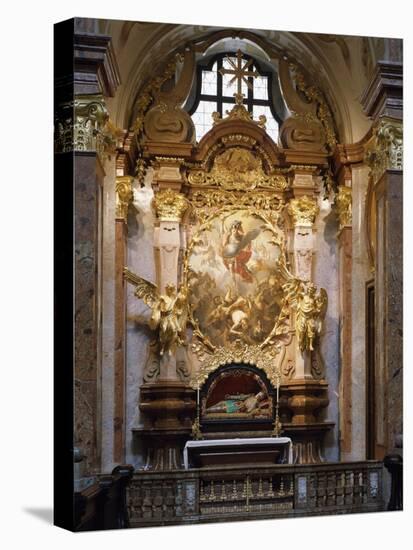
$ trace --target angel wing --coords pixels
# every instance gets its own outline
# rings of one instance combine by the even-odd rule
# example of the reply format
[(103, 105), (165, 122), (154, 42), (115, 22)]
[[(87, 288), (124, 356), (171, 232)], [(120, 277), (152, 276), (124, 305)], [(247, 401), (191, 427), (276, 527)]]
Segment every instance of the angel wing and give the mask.
[(242, 239), (240, 245), (240, 249), (244, 248), (245, 247), (251, 242), (257, 238), (261, 232), (261, 228), (256, 228), (247, 232), (243, 238)]
[(143, 300), (146, 305), (153, 309), (158, 303), (159, 299), (159, 294), (156, 285), (144, 279), (133, 273), (126, 267), (124, 269), (124, 275), (125, 279), (136, 287), (135, 294), (138, 298)]

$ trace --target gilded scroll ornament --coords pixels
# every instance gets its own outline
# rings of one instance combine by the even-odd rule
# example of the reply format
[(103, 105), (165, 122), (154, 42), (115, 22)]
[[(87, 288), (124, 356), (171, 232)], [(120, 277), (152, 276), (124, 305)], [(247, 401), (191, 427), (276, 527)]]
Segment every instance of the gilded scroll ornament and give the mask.
[(321, 332), (328, 302), (326, 290), (321, 288), (317, 295), (317, 286), (313, 283), (296, 279), (285, 284), (284, 289), (286, 293), (286, 301), (295, 311), (295, 317), (296, 331), (299, 347), (302, 352), (307, 351), (314, 351), (314, 345), (315, 341)]
[(252, 191), (248, 193), (227, 191), (220, 189), (206, 189), (193, 192), (190, 200), (193, 214), (198, 221), (202, 223), (215, 212), (225, 207), (249, 207), (254, 210), (260, 211), (264, 210), (274, 223), (279, 219), (284, 206), (284, 202), (282, 198), (268, 191)]
[(154, 77), (143, 89), (138, 98), (136, 105), (137, 109), (137, 113), (134, 124), (132, 128), (138, 139), (142, 132), (145, 114), (147, 112), (153, 101), (155, 96), (159, 91), (163, 84), (175, 74), (177, 63), (182, 61), (182, 55), (177, 54), (167, 65), (162, 75)]
[(195, 64), (195, 57), (194, 53), (191, 49), (187, 49), (183, 58), (179, 57), (177, 61), (183, 61), (183, 66), (178, 79), (172, 88), (166, 91), (160, 87), (152, 91), (153, 104), (147, 112), (143, 119), (143, 126), (145, 135), (147, 140), (178, 143), (187, 142), (195, 142), (195, 128), (191, 116), (181, 107), (187, 96), (192, 83)]
[(135, 167), (135, 177), (140, 185), (143, 186), (144, 184), (145, 177), (147, 170), (147, 166), (144, 159), (143, 158), (139, 158), (136, 162)]
[(378, 181), (385, 170), (389, 169), (394, 170), (403, 170), (403, 126), (400, 120), (383, 117), (374, 128), (372, 137), (365, 147), (365, 159), (371, 170), (371, 174), (374, 182)]
[(253, 123), (265, 130), (267, 120), (265, 115), (260, 115), (257, 121), (253, 119), (250, 113), (245, 107), (242, 102), (242, 97), (237, 94), (233, 94), (236, 96), (236, 103), (234, 107), (230, 110), (226, 110), (226, 117), (221, 118), (219, 112), (212, 112), (213, 126), (221, 123), (230, 121), (239, 120)]
[(323, 126), (325, 131), (326, 141), (332, 151), (334, 149), (337, 143), (334, 127), (333, 117), (330, 109), (322, 93), (318, 87), (310, 83), (302, 70), (294, 63), (290, 63), (290, 68), (297, 88), (306, 98), (309, 102), (316, 105), (316, 116), (315, 120), (319, 120)]
[(287, 210), (291, 217), (293, 222), (294, 226), (299, 226), (310, 227), (314, 224), (316, 217), (319, 212), (319, 208), (315, 200), (305, 195), (304, 196), (297, 198), (292, 199), (289, 204)]
[(132, 185), (134, 177), (130, 176), (117, 176), (116, 179), (116, 211), (115, 215), (117, 219), (122, 219), (126, 224), (127, 222), (128, 210), (129, 206), (133, 199), (133, 194)]
[(181, 285), (178, 291), (174, 285), (168, 284), (165, 289), (165, 294), (160, 294), (156, 285), (145, 280), (125, 268), (124, 273), (125, 279), (136, 287), (135, 294), (136, 297), (143, 300), (145, 304), (149, 306), (152, 311), (151, 317), (149, 323), (149, 327), (158, 333), (159, 353), (162, 356), (167, 353), (170, 355), (176, 351), (177, 345), (185, 345), (185, 339), (187, 319), (188, 301), (188, 293), (187, 288)]
[(153, 207), (160, 221), (169, 221), (180, 222), (189, 204), (186, 198), (181, 194), (170, 189), (166, 189), (157, 193), (153, 200)]
[(262, 160), (258, 157), (254, 156), (252, 152), (241, 147), (231, 147), (215, 157), (214, 163), (210, 173), (203, 170), (193, 170), (188, 173), (188, 183), (192, 186), (218, 186), (228, 190), (252, 190), (256, 188), (265, 188), (283, 191), (288, 187), (288, 183), (285, 177), (279, 174), (273, 174), (267, 175), (262, 168)]
[(351, 187), (340, 185), (338, 188), (338, 193), (335, 199), (335, 204), (337, 208), (338, 215), (340, 228), (352, 224), (352, 191)]

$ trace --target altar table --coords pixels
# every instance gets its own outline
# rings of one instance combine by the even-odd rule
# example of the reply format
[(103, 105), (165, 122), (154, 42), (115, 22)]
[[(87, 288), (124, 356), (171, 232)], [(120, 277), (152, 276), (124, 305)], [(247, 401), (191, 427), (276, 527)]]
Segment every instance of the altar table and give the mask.
[(183, 455), (185, 469), (192, 467), (205, 467), (229, 465), (252, 464), (263, 464), (272, 465), (277, 463), (288, 464), (292, 464), (292, 442), (290, 438), (286, 437), (265, 437), (263, 438), (247, 438), (200, 440), (188, 441), (185, 446)]

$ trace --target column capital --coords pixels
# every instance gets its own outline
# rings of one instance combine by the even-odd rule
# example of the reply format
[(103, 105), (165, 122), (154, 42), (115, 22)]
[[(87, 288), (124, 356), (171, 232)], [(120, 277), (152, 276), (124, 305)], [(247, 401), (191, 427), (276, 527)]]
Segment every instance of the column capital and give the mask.
[(290, 200), (287, 210), (292, 219), (294, 226), (312, 227), (314, 223), (319, 210), (316, 200), (305, 195), (298, 198), (294, 198)]
[(180, 222), (189, 204), (186, 198), (182, 194), (170, 189), (166, 189), (158, 192), (155, 196), (152, 204), (157, 216), (160, 221), (165, 221)]
[(389, 117), (381, 117), (374, 125), (372, 131), (372, 136), (365, 146), (365, 162), (370, 168), (373, 181), (376, 184), (386, 170), (392, 170), (403, 171), (403, 125), (401, 120)]
[(122, 220), (127, 224), (127, 219), (129, 206), (133, 199), (133, 193), (132, 186), (134, 178), (133, 176), (116, 176), (116, 210), (115, 215), (116, 219)]
[(114, 153), (119, 140), (123, 137), (124, 131), (115, 127), (109, 118), (104, 98), (101, 94), (75, 96), (73, 100), (64, 102), (58, 105), (55, 118), (55, 153), (78, 152), (94, 152), (103, 158), (107, 154)]

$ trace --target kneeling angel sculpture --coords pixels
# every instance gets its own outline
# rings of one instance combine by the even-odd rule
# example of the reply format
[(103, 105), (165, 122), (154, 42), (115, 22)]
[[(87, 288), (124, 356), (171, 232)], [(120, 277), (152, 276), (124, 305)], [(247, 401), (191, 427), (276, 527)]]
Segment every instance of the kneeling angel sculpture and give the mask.
[(156, 285), (142, 278), (131, 272), (128, 268), (124, 268), (124, 273), (125, 279), (136, 287), (135, 296), (140, 299), (151, 308), (152, 312), (149, 322), (149, 326), (153, 331), (158, 330), (159, 352), (162, 357), (166, 352), (170, 355), (175, 351), (177, 346), (185, 344), (185, 334), (187, 321), (188, 299), (188, 295), (187, 288), (181, 285), (178, 292), (173, 284), (166, 285), (165, 290), (165, 294), (160, 294)]

